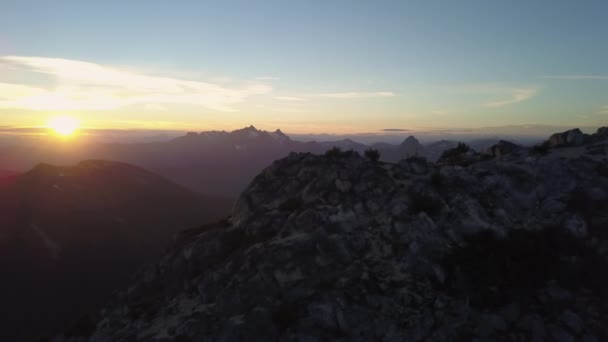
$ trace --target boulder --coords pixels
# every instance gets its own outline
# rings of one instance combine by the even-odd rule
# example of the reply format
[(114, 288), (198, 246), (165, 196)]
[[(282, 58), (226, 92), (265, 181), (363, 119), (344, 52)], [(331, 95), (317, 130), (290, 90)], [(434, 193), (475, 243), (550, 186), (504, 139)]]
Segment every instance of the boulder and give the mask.
[(502, 140), (500, 140), (500, 141), (486, 150), (486, 154), (491, 156), (494, 157), (499, 158), (522, 148), (518, 145), (508, 141)]
[(551, 147), (566, 146), (579, 146), (585, 144), (585, 135), (579, 128), (574, 129), (559, 133), (556, 133), (550, 136), (549, 140), (549, 144)]

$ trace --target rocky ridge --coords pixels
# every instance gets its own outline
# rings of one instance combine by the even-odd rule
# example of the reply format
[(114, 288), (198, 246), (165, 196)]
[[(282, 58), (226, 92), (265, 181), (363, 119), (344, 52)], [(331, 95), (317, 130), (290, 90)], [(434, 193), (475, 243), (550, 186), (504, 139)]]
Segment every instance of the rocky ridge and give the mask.
[(604, 272), (608, 264), (608, 141), (602, 129), (581, 144), (576, 138), (567, 138), (560, 148), (529, 149), (502, 143), (485, 153), (463, 152), (464, 158), (436, 164), (417, 157), (393, 164), (369, 161), (353, 151), (321, 156), (295, 152), (266, 168), (242, 194), (228, 220), (182, 232), (162, 260), (139, 275), (135, 284), (116, 298), (89, 329), (76, 329), (55, 340), (126, 341), (244, 341), (455, 341), (544, 341), (600, 341), (608, 339), (608, 278)]

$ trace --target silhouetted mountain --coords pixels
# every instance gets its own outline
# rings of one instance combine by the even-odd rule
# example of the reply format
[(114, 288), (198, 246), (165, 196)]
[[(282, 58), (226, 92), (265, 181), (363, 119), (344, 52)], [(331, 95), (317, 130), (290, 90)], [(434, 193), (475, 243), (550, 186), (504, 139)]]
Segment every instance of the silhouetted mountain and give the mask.
[(427, 155), (424, 148), (417, 139), (413, 136), (409, 136), (400, 144), (396, 146), (388, 144), (374, 144), (373, 147), (378, 150), (381, 154), (381, 160), (391, 162), (395, 162), (409, 157), (418, 156), (423, 157)]
[(272, 132), (258, 130), (252, 126), (230, 132), (218, 131), (191, 133), (166, 143), (139, 145), (123, 145), (124, 155), (116, 154), (115, 147), (110, 147), (103, 153), (106, 157), (118, 160), (128, 160), (136, 164), (145, 166), (190, 188), (212, 194), (235, 197), (241, 192), (257, 173), (273, 161), (286, 156), (291, 152), (309, 152), (320, 154), (335, 146), (346, 150), (351, 149), (362, 151), (367, 147), (350, 140), (327, 142), (305, 142), (293, 141), (279, 130)]
[(416, 341), (503, 340), (600, 341), (608, 339), (608, 277), (605, 271), (608, 266), (608, 129), (580, 139), (569, 132), (531, 149), (502, 142), (479, 154), (463, 143), (445, 152), (439, 164), (415, 156), (393, 165), (364, 158), (357, 153), (335, 151), (319, 157), (309, 153), (295, 153), (275, 162), (256, 177), (238, 201), (229, 220), (184, 231), (158, 264), (141, 273), (133, 286), (118, 295), (97, 320), (54, 341), (130, 341), (134, 340), (213, 341)]
[(34, 337), (38, 334), (64, 328), (80, 315), (98, 310), (100, 304), (108, 300), (112, 292), (127, 285), (130, 277), (138, 268), (158, 257), (177, 231), (225, 216), (231, 205), (229, 201), (201, 196), (142, 169), (121, 163), (102, 161), (84, 161), (75, 166), (63, 167), (42, 164), (0, 186), (0, 273), (2, 277), (0, 284), (0, 341), (15, 341)]

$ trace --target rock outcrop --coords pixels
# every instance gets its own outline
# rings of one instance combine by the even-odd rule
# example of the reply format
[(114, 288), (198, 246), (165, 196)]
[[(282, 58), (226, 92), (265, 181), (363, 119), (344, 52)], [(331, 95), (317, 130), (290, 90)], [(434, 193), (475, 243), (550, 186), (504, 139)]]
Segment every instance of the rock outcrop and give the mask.
[[(137, 282), (104, 310), (92, 329), (71, 333), (72, 337), (57, 337), (57, 341), (89, 337), (90, 341), (371, 341), (481, 341), (512, 340), (602, 341), (608, 339), (608, 275), (608, 161), (603, 154), (589, 154), (586, 147), (564, 147), (539, 155), (530, 151), (516, 160), (481, 159), (465, 167), (447, 164), (437, 165), (416, 157), (394, 164), (371, 162), (353, 152), (322, 156), (295, 153), (275, 162), (258, 175), (237, 202), (230, 220), (182, 232), (161, 262), (141, 273)], [(566, 137), (553, 139), (576, 145), (579, 139)]]
[(561, 146), (578, 146), (582, 145), (585, 141), (585, 135), (580, 129), (576, 128), (576, 129), (569, 130), (561, 133), (556, 133), (551, 136), (548, 141), (550, 146), (554, 147)]
[(504, 156), (514, 152), (522, 149), (521, 146), (511, 142), (503, 140), (500, 140), (498, 143), (490, 147), (486, 152), (486, 154), (493, 157), (500, 158)]

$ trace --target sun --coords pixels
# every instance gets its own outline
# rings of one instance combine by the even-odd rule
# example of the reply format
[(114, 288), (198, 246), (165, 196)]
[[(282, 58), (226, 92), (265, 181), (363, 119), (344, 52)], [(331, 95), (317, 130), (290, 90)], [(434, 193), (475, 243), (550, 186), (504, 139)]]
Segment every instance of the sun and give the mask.
[(73, 117), (61, 116), (50, 119), (48, 123), (48, 127), (54, 131), (58, 135), (66, 137), (73, 135), (79, 127), (79, 121)]

